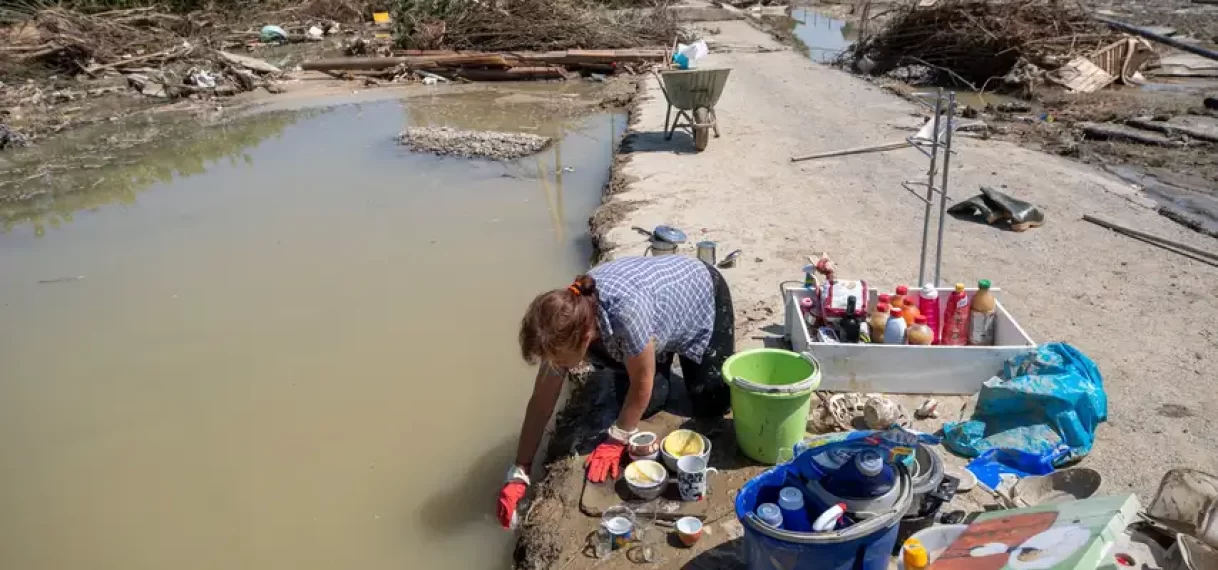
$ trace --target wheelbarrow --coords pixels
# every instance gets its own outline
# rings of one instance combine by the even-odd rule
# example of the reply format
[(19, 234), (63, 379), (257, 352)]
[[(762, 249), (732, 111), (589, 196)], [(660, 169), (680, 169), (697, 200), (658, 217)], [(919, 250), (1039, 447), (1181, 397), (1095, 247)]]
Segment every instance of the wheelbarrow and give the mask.
[[(722, 93), (731, 69), (718, 69), (677, 70), (663, 71), (659, 73), (660, 85), (668, 105), (665, 122), (665, 139), (670, 141), (677, 128), (686, 128), (692, 131), (696, 151), (703, 151), (709, 142), (709, 131), (713, 130), (715, 138), (720, 137), (714, 108)], [(673, 108), (677, 110), (674, 118)]]

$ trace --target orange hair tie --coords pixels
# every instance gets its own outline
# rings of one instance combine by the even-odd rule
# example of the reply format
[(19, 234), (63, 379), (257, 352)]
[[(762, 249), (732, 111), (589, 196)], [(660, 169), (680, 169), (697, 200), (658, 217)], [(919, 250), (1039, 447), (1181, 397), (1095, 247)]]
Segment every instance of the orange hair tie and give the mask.
[(575, 284), (573, 284), (566, 288), (576, 296), (580, 296), (581, 294), (580, 288)]

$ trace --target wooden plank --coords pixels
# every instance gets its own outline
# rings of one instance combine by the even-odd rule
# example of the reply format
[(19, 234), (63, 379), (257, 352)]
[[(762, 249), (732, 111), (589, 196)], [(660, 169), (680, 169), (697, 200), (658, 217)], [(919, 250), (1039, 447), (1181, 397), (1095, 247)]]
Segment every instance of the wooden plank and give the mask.
[[(1181, 134), (1200, 140), (1212, 142), (1218, 142), (1218, 124), (1208, 126), (1188, 117), (1173, 117), (1168, 121), (1157, 121), (1146, 119), (1130, 119), (1126, 123), (1137, 128), (1160, 132), (1170, 136)], [(1206, 119), (1206, 117), (1197, 117), (1197, 119)]]
[(306, 62), (301, 65), (302, 70), (330, 71), (351, 70), (375, 70), (391, 68), (401, 65), (411, 68), (432, 69), (442, 67), (475, 67), (506, 68), (510, 67), (504, 56), (497, 54), (458, 54), (456, 55), (420, 56), (337, 58)]
[(461, 78), (476, 81), (517, 81), (534, 80), (565, 79), (564, 71), (560, 68), (554, 67), (516, 67), (508, 69), (466, 69), (462, 68), (446, 70), (447, 74), (455, 78)]
[[(637, 516), (642, 519), (674, 520), (684, 516), (692, 516), (705, 519), (710, 501), (708, 497), (700, 501), (690, 502), (681, 501), (675, 483), (670, 483), (664, 494), (652, 501), (639, 501), (632, 496), (623, 479), (596, 484), (585, 481), (580, 501), (580, 511), (589, 516), (600, 516), (610, 507), (624, 504), (634, 510)], [(639, 422), (639, 430), (654, 432), (661, 438), (678, 429), (687, 419), (667, 412), (662, 412)], [(708, 494), (727, 493), (725, 474), (711, 473), (708, 477)]]
[(1191, 246), (1177, 241), (1136, 230), (1088, 215), (1083, 215), (1084, 220), (1119, 233), (1142, 240), (1165, 249), (1174, 248), (1186, 252), (1214, 261), (1218, 262), (1218, 254)]
[(1159, 146), (1169, 146), (1178, 145), (1179, 143), (1164, 135), (1157, 132), (1147, 131), (1129, 126), (1112, 123), (1085, 123), (1078, 123), (1086, 138), (1101, 140), (1121, 140)]

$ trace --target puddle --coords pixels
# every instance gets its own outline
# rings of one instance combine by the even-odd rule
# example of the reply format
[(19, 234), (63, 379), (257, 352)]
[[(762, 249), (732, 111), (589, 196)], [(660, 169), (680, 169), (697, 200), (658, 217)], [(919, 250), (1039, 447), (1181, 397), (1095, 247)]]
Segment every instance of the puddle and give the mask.
[[(490, 522), (496, 496), (535, 373), (520, 360), (515, 338), (520, 315), (532, 295), (568, 281), (590, 258), (586, 219), (599, 202), (624, 116), (611, 113), (567, 120), (546, 107), (511, 124), (512, 105), (538, 105), (539, 93), (515, 93), (384, 101), (258, 115), (216, 128), (186, 128), (173, 141), (80, 163), (80, 170), (8, 182), (1, 195), (35, 194), (1, 203), (6, 231), (0, 235), (0, 293), (6, 306), (0, 334), (0, 453), (3, 457), (0, 567), (32, 569), (109, 568), (160, 570), (164, 568), (508, 568), (513, 537)], [(469, 126), (515, 128), (558, 136), (562, 141), (540, 155), (505, 164), (411, 155), (391, 140), (406, 125), (450, 120)]]
[(789, 24), (796, 41), (797, 50), (805, 53), (814, 61), (822, 63), (831, 63), (857, 40), (858, 35), (857, 24), (836, 19), (808, 9), (796, 8), (791, 11)]

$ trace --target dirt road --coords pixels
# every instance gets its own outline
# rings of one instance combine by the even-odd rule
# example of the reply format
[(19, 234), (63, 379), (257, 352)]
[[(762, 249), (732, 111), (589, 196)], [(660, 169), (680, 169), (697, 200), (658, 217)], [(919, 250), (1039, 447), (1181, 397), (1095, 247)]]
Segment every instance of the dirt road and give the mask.
[[(919, 108), (853, 76), (809, 61), (777, 44), (744, 21), (708, 23), (712, 53), (703, 65), (734, 69), (717, 110), (723, 136), (701, 154), (692, 154), (692, 140), (680, 135), (669, 143), (662, 138), (665, 104), (654, 77), (645, 83), (645, 98), (635, 111), (620, 170), (624, 184), (614, 184), (593, 226), (605, 259), (644, 253), (645, 243), (630, 226), (674, 225), (686, 229), (691, 241), (717, 240), (721, 252), (743, 248), (742, 264), (725, 272), (737, 305), (738, 348), (758, 346), (782, 324), (777, 283), (798, 278), (807, 254), (832, 253), (842, 276), (865, 278), (884, 289), (916, 279), (923, 204), (898, 184), (925, 176), (926, 159), (914, 149), (791, 164), (792, 155), (900, 140), (923, 121)], [(1185, 465), (1218, 472), (1218, 457), (1205, 442), (1218, 439), (1218, 427), (1206, 419), (1218, 413), (1218, 391), (1213, 390), (1216, 340), (1212, 323), (1218, 318), (1218, 269), (1151, 247), (1081, 221), (1088, 213), (1216, 251), (1218, 244), (1175, 224), (1148, 208), (1150, 201), (1116, 179), (1090, 167), (1007, 143), (960, 139), (951, 164), (951, 194), (964, 199), (989, 184), (1044, 208), (1047, 225), (1021, 234), (952, 219), (948, 221), (943, 262), (944, 283), (989, 279), (1004, 289), (1004, 302), (1036, 341), (1066, 341), (1095, 359), (1104, 374), (1110, 414), (1085, 465), (1103, 472), (1106, 492), (1135, 491), (1148, 502), (1164, 470)], [(580, 472), (576, 470), (555, 486), (567, 517), (573, 515)], [(563, 545), (557, 558), (582, 568), (579, 545)]]
[[(981, 185), (992, 185), (1045, 208), (1047, 225), (1021, 234), (950, 219), (946, 230), (943, 272), (945, 283), (989, 278), (1005, 290), (1005, 303), (1037, 341), (1070, 341), (1094, 359), (1105, 375), (1111, 415), (1087, 464), (1105, 471), (1108, 489), (1133, 489), (1149, 496), (1165, 468), (1187, 464), (1218, 471), (1218, 457), (1203, 443), (1218, 437), (1218, 429), (1203, 418), (1218, 414), (1218, 394), (1211, 385), (1217, 339), (1208, 323), (1218, 317), (1218, 270), (1097, 228), (1080, 219), (1088, 213), (1216, 251), (1218, 245), (1157, 215), (1127, 184), (1089, 167), (1006, 143), (957, 138), (959, 153), (952, 159), (951, 193), (959, 198), (971, 197)], [(920, 109), (848, 74), (806, 61), (791, 50), (769, 53), (713, 53), (706, 65), (734, 68), (718, 112), (723, 135), (702, 154), (673, 154), (692, 149), (688, 139), (662, 141), (664, 101), (653, 80), (634, 120), (635, 133), (626, 143), (633, 152), (622, 173), (637, 179), (608, 201), (608, 207), (636, 206), (622, 221), (602, 231), (602, 248), (606, 257), (641, 254), (644, 246), (630, 227), (668, 223), (687, 229), (692, 240), (716, 240), (723, 251), (742, 247), (744, 264), (726, 272), (740, 315), (764, 306), (779, 310), (776, 283), (798, 277), (806, 254), (831, 252), (843, 275), (867, 278), (883, 287), (915, 280), (923, 205), (898, 184), (924, 175), (927, 160), (914, 149), (790, 164), (791, 155), (901, 140), (908, 133), (900, 128), (920, 125)], [(743, 22), (723, 22), (713, 39), (717, 46), (775, 48), (767, 36)], [(1166, 418), (1155, 410), (1181, 405), (1192, 414)], [(758, 344), (752, 331), (740, 338), (743, 345)], [(772, 319), (752, 322), (756, 329), (779, 322)]]

